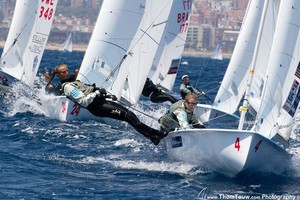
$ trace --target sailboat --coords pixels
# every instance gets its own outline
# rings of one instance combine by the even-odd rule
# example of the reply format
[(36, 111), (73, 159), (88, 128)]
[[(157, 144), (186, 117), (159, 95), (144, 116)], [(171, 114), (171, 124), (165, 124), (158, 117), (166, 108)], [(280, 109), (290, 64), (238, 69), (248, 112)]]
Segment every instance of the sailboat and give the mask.
[[(91, 84), (95, 83), (98, 87), (102, 87), (115, 95), (124, 102), (132, 105), (137, 103), (141, 94), (143, 86), (152, 63), (166, 24), (166, 20), (170, 11), (173, 0), (164, 1), (162, 0), (134, 0), (129, 2), (125, 0), (104, 1), (90, 41), (79, 71), (77, 79), (83, 82)], [(81, 108), (76, 104), (65, 97), (52, 97), (50, 104), (53, 109), (49, 110), (49, 116), (65, 121), (76, 119), (91, 119), (94, 117), (85, 109)]]
[[(291, 168), (291, 156), (286, 150), (292, 129), (295, 113), (299, 106), (300, 93), (299, 78), (299, 63), (300, 57), (299, 44), (300, 34), (299, 30), (300, 24), (299, 20), (300, 14), (300, 2), (296, 0), (288, 0), (280, 4), (277, 23), (267, 68), (267, 72), (264, 78), (265, 82), (262, 96), (262, 100), (257, 113), (255, 123), (251, 130), (243, 130), (243, 126), (239, 129), (193, 129), (173, 131), (165, 140), (168, 156), (172, 159), (191, 163), (210, 168), (217, 172), (234, 176), (241, 173), (248, 172), (268, 172), (281, 173), (290, 168)], [(270, 2), (265, 1), (265, 7)]]
[(207, 122), (213, 120), (221, 122), (225, 122), (234, 120), (238, 120), (238, 116), (236, 114), (238, 107), (245, 92), (247, 84), (248, 74), (254, 54), (260, 23), (263, 22), (264, 24), (260, 34), (263, 39), (261, 40), (257, 59), (255, 69), (258, 72), (254, 74), (249, 101), (251, 102), (251, 107), (254, 111), (258, 109), (262, 92), (263, 84), (263, 77), (265, 77), (266, 71), (266, 63), (270, 55), (271, 46), (275, 30), (280, 1), (279, 0), (271, 1), (267, 4), (265, 13), (263, 13), (265, 1), (255, 0), (249, 1), (249, 2), (241, 30), (228, 67), (218, 91), (218, 92), (212, 105), (204, 104), (198, 104), (196, 110), (196, 114), (202, 122)]
[[(83, 59), (77, 79), (90, 84), (95, 83), (100, 87), (108, 88), (113, 80), (114, 76), (112, 72), (116, 70), (128, 50), (144, 14), (146, 0), (133, 0), (129, 2), (126, 0), (111, 0), (109, 1), (104, 1), (99, 13), (90, 41)], [(56, 96), (52, 97), (51, 96), (42, 103), (50, 108), (47, 112), (47, 116), (64, 121), (74, 120), (91, 119), (95, 118), (90, 112), (70, 100), (64, 96)]]
[(214, 53), (211, 58), (215, 60), (223, 60), (222, 51), (220, 44), (217, 44), (216, 48), (214, 52)]
[(73, 48), (73, 46), (72, 33), (70, 33), (67, 38), (65, 42), (64, 42), (59, 50), (59, 51), (63, 51), (72, 52)]
[(16, 4), (13, 19), (5, 45), (1, 56), (0, 69), (0, 76), (6, 77), (7, 81), (6, 84), (10, 86), (13, 82), (20, 81), (25, 84), (31, 86), (33, 83), (42, 58), (49, 35), (55, 12), (57, 4), (57, 1), (20, 0), (16, 0)]

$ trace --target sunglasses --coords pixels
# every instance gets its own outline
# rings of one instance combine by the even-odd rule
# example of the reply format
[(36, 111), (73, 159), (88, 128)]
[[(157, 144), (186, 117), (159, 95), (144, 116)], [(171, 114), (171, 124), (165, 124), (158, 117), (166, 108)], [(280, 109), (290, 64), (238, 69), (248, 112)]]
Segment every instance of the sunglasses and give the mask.
[(66, 71), (60, 71), (59, 74), (65, 74), (70, 71), (68, 70), (64, 70)]
[(195, 106), (199, 103), (197, 102), (188, 102), (187, 100), (187, 104), (190, 106), (196, 107)]

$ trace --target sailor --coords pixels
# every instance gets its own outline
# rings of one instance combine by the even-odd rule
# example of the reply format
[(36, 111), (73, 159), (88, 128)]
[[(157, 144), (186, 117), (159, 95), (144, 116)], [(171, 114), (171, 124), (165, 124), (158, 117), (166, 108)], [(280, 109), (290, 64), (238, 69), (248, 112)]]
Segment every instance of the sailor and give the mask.
[[(77, 70), (76, 68), (74, 71), (74, 74), (70, 75), (68, 72), (68, 80), (64, 80), (67, 82), (70, 82), (75, 81), (78, 73), (79, 72), (75, 70)], [(58, 95), (63, 95), (62, 85), (63, 84), (59, 83), (55, 86), (55, 93), (53, 94)], [(56, 68), (54, 71), (54, 73), (52, 73), (51, 77), (48, 81), (47, 86), (46, 84), (46, 88), (48, 87), (52, 87), (50, 86), (53, 85), (52, 80), (54, 79), (55, 75), (58, 75), (55, 72)]]
[(153, 144), (158, 145), (161, 139), (166, 136), (164, 133), (150, 127), (144, 124), (139, 120), (135, 114), (115, 101), (117, 101), (116, 96), (108, 93), (104, 88), (99, 88), (94, 85), (96, 84), (90, 85), (86, 84), (79, 81), (75, 81), (70, 79), (69, 71), (67, 65), (61, 64), (55, 68), (55, 73), (59, 78), (62, 85), (63, 93), (69, 98), (73, 101), (79, 104), (80, 106), (85, 108), (94, 115), (100, 117), (107, 117), (127, 122), (137, 130), (140, 133), (151, 140)]
[(159, 119), (159, 121), (161, 125), (161, 130), (167, 132), (173, 131), (174, 130), (178, 128), (187, 129), (192, 127), (197, 128), (205, 128), (201, 122), (199, 121), (194, 113), (195, 108), (198, 102), (198, 96), (193, 93), (189, 93), (186, 95), (184, 100), (180, 100), (174, 104), (171, 105), (170, 109), (170, 113), (167, 114), (163, 116)]
[(159, 103), (167, 101), (171, 102), (172, 104), (178, 101), (176, 98), (171, 95), (168, 94), (163, 91), (162, 88), (161, 88), (157, 86), (148, 78), (147, 77), (142, 93), (142, 95), (146, 97), (149, 97), (150, 101), (155, 103)]
[[(50, 81), (54, 75), (54, 73), (48, 68), (44, 68), (38, 81), (36, 82), (35, 83), (36, 88), (43, 88), (41, 87), (45, 86), (45, 90), (47, 94), (49, 94), (60, 95), (60, 91), (59, 87), (51, 82)], [(49, 84), (47, 83), (50, 82)]]
[(189, 78), (189, 76), (187, 75), (183, 75), (182, 78), (182, 84), (180, 86), (180, 93), (182, 97), (182, 99), (185, 99), (185, 96), (189, 93), (193, 93), (197, 95), (198, 97), (202, 95), (205, 95), (205, 93), (198, 90), (194, 87), (190, 85)]
[(7, 86), (8, 86), (8, 79), (4, 76), (0, 75), (0, 85)]
[(11, 91), (10, 93), (11, 89), (9, 86), (8, 81), (8, 80), (5, 76), (0, 74), (0, 97), (5, 97), (10, 96), (12, 95), (13, 97), (13, 93)]

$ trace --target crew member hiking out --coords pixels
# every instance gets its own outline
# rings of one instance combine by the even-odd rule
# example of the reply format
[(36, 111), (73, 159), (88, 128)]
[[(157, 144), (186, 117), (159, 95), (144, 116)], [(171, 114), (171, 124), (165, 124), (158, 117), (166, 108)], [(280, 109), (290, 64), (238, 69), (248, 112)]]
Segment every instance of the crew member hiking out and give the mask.
[(140, 133), (151, 140), (153, 144), (157, 145), (162, 138), (166, 136), (165, 133), (150, 127), (140, 121), (135, 114), (123, 106), (116, 102), (117, 99), (115, 95), (108, 94), (104, 88), (99, 88), (94, 85), (89, 85), (79, 81), (70, 80), (70, 76), (68, 68), (66, 64), (61, 64), (55, 68), (55, 73), (61, 81), (63, 93), (69, 98), (73, 101), (79, 104), (80, 106), (85, 108), (94, 115), (100, 117), (106, 117), (127, 122)]
[(159, 103), (168, 101), (172, 103), (174, 103), (178, 101), (176, 98), (171, 95), (168, 94), (163, 91), (162, 88), (161, 88), (157, 86), (148, 78), (147, 77), (142, 93), (142, 95), (146, 97), (149, 97), (150, 101), (155, 103)]

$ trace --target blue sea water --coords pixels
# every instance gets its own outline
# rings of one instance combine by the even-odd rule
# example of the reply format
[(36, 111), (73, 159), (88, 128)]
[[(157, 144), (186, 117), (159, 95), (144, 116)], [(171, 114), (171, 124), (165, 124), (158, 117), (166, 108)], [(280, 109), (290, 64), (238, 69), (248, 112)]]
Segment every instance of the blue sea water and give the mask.
[[(82, 121), (62, 122), (45, 116), (42, 108), (27, 95), (13, 102), (5, 101), (0, 103), (0, 131), (0, 199), (300, 199), (300, 140), (296, 130), (292, 136), (292, 146), (290, 150), (293, 156), (293, 165), (291, 171), (284, 174), (265, 173), (257, 174), (246, 174), (235, 177), (230, 177), (220, 174), (185, 163), (175, 162), (168, 159), (165, 153), (163, 145), (154, 146), (131, 127), (121, 128), (112, 127), (94, 120)], [(228, 59), (221, 61), (215, 61), (208, 58), (196, 57), (183, 57), (190, 65), (180, 67), (174, 88), (173, 94), (179, 97), (178, 91), (182, 74), (189, 74), (192, 84), (197, 84), (198, 88), (205, 91), (210, 99), (214, 98), (229, 61)], [(83, 52), (63, 53), (56, 51), (46, 51), (43, 58), (40, 71), (45, 67), (51, 68), (60, 63), (67, 63), (70, 69), (79, 68), (83, 56)], [(150, 102), (145, 98), (141, 98), (141, 108), (150, 114), (157, 116), (161, 115), (170, 104), (155, 104)], [(140, 115), (143, 121), (151, 123), (151, 119)]]

